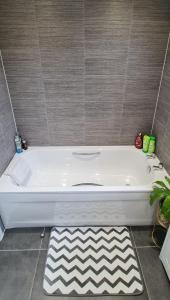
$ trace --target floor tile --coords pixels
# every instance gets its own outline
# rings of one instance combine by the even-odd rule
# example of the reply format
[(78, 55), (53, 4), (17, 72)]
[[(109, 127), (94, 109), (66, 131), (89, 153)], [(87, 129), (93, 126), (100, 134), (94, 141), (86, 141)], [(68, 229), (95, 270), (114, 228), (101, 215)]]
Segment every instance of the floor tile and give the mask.
[(36, 262), (38, 255), (38, 251), (2, 251), (0, 254), (0, 300), (29, 300), (29, 295), (35, 270)]
[(120, 296), (98, 296), (90, 297), (90, 300), (94, 300), (92, 299), (97, 300), (134, 300), (132, 299), (137, 300), (149, 300), (148, 295), (147, 297), (146, 291), (140, 295), (130, 296), (124, 296), (126, 295)]
[(46, 227), (45, 230), (45, 235), (42, 241), (41, 249), (45, 249), (44, 250), (48, 249), (49, 240), (51, 231), (52, 228), (50, 227)]
[(138, 248), (137, 251), (138, 252), (144, 275), (146, 282), (147, 287), (150, 300), (166, 300), (170, 299), (170, 284), (162, 264), (160, 260), (159, 259), (159, 249), (157, 248), (150, 247), (146, 248)]
[[(48, 296), (43, 293), (43, 279), (44, 269), (46, 258), (47, 251), (45, 250), (43, 251), (42, 249), (40, 256), (39, 261), (35, 278), (34, 283), (32, 294), (30, 300), (55, 300), (53, 299), (62, 300), (89, 300), (89, 297), (67, 297), (61, 296), (63, 297), (57, 296)], [(128, 298), (127, 300), (129, 300)]]
[(154, 227), (150, 226), (134, 226), (132, 227), (131, 228), (132, 232), (135, 242), (135, 243), (137, 247), (150, 246), (154, 246), (154, 243), (152, 241), (152, 228)]
[(25, 250), (32, 249), (39, 249), (40, 247), (41, 240), (40, 235), (42, 231), (42, 228), (17, 228), (19, 229), (14, 229), (6, 230), (5, 233), (3, 240), (0, 243), (0, 250), (8, 250), (27, 249)]

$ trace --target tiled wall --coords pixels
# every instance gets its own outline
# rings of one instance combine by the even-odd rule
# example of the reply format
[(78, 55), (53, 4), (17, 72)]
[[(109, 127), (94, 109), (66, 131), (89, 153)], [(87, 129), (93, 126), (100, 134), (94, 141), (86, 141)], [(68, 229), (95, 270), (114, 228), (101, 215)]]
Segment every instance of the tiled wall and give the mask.
[(15, 128), (14, 121), (11, 109), (10, 101), (7, 88), (2, 65), (1, 56), (0, 57), (0, 175), (1, 175), (13, 156), (15, 152), (14, 141), (15, 132)]
[(157, 152), (160, 159), (164, 164), (166, 168), (170, 175), (170, 46), (169, 49), (167, 53), (166, 62), (164, 70), (160, 93), (158, 101), (158, 103), (154, 125), (154, 133), (156, 134), (158, 141), (157, 148)]
[(13, 0), (0, 0), (0, 47), (2, 51), (17, 123), (20, 133), (33, 145), (97, 145), (132, 144), (137, 131), (150, 131), (168, 35), (170, 19), (170, 0), (164, 0)]

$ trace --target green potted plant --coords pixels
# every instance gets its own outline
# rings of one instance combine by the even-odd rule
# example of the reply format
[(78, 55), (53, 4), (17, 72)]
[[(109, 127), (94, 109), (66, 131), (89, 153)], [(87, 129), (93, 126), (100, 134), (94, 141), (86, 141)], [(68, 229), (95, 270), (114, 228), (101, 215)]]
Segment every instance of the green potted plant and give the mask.
[(150, 195), (150, 204), (153, 205), (153, 203), (158, 202), (158, 204), (156, 214), (156, 224), (154, 227), (153, 231), (152, 236), (154, 243), (161, 247), (165, 238), (167, 230), (170, 224), (170, 178), (166, 177), (165, 176), (165, 181), (156, 181), (152, 191)]

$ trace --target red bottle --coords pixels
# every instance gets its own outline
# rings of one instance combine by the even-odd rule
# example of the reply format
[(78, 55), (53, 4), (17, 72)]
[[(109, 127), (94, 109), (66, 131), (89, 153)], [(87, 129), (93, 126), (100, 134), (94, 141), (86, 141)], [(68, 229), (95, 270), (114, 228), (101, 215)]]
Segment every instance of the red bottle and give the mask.
[(142, 149), (143, 144), (142, 139), (142, 134), (140, 133), (138, 133), (135, 139), (135, 147), (138, 149)]

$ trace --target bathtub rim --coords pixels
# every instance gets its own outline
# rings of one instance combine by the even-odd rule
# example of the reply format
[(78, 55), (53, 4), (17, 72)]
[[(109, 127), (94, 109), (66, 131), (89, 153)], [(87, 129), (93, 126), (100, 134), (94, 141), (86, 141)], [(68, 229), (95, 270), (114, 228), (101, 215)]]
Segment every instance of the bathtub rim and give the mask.
[(40, 186), (35, 187), (31, 186), (32, 187), (19, 186), (12, 184), (11, 179), (4, 175), (0, 183), (0, 195), (4, 194), (19, 193), (30, 193), (28, 194), (35, 193), (66, 193), (64, 194), (73, 193), (79, 194), (86, 193), (111, 193), (115, 192), (122, 193), (133, 193), (137, 192), (140, 193), (147, 192), (151, 192), (153, 187), (153, 184), (152, 184), (145, 186), (93, 186), (86, 186), (76, 187), (72, 186), (68, 187), (55, 187), (51, 186), (45, 187), (38, 187)]
[[(133, 151), (144, 158), (148, 163), (151, 167), (154, 163), (158, 163), (160, 162), (157, 156), (153, 159), (148, 160), (145, 153), (141, 150), (137, 149), (134, 145), (114, 145), (112, 146), (30, 146), (27, 150), (20, 154), (16, 153), (12, 159), (4, 172), (0, 177), (0, 195), (6, 194), (17, 193), (23, 193), (21, 194), (27, 193), (31, 194), (32, 193), (63, 193), (67, 194), (72, 193), (77, 193), (75, 194), (82, 193), (111, 193), (115, 192), (122, 193), (137, 193), (135, 192), (141, 193), (145, 192), (147, 193), (152, 191), (153, 187), (154, 181), (146, 185), (139, 185), (135, 186), (135, 185), (128, 186), (124, 185), (118, 186), (68, 186), (64, 187), (60, 186), (18, 186), (14, 184), (9, 176), (5, 174), (8, 169), (14, 161), (19, 159), (21, 155), (26, 155), (32, 152), (36, 151), (59, 151), (63, 150), (67, 151), (72, 152), (76, 150), (82, 151), (83, 150), (97, 151), (114, 150), (118, 151), (123, 149)], [(154, 179), (155, 178), (164, 179), (165, 176), (168, 176), (168, 174), (164, 168), (159, 171), (153, 171), (155, 175)]]

